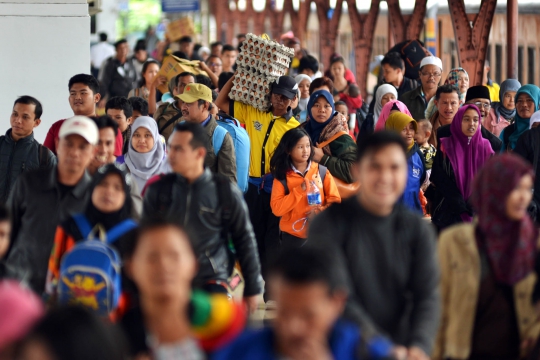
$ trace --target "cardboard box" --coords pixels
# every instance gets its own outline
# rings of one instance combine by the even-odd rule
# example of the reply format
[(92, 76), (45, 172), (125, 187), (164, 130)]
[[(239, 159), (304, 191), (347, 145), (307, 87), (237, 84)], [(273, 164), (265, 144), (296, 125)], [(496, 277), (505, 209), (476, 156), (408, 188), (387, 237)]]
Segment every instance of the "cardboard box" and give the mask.
[(165, 76), (167, 79), (167, 83), (163, 84), (157, 89), (164, 94), (168, 92), (168, 82), (173, 78), (179, 74), (183, 72), (189, 72), (195, 75), (201, 74), (207, 76), (209, 75), (204, 71), (200, 70), (199, 65), (199, 61), (191, 61), (179, 58), (172, 55), (169, 55), (164, 58), (164, 60), (160, 70), (156, 76)]
[(195, 35), (195, 29), (194, 24), (192, 18), (188, 17), (185, 17), (180, 19), (170, 22), (167, 26), (166, 34), (168, 39), (172, 42), (174, 42), (178, 40), (184, 36), (191, 36)]

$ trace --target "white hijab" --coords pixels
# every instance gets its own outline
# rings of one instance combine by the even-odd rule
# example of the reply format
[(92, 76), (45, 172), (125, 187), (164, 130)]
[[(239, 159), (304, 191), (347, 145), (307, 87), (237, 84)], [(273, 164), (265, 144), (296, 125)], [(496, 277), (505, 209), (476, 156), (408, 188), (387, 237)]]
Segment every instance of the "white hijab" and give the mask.
[(537, 111), (531, 116), (530, 121), (530, 125), (529, 129), (531, 129), (533, 124), (539, 122), (540, 122), (540, 111)]
[[(299, 86), (301, 82), (305, 80), (308, 80), (311, 85), (312, 80), (309, 76), (304, 74), (300, 74), (295, 77), (295, 81)], [(303, 111), (307, 109), (307, 105), (309, 101), (309, 97), (304, 99), (300, 98), (299, 99), (299, 103), (298, 105), (301, 111)]]
[(398, 97), (396, 88), (393, 85), (389, 84), (383, 84), (376, 90), (374, 112), (373, 117), (375, 125), (377, 122), (383, 107), (381, 103), (383, 96), (389, 93), (395, 94), (394, 95), (397, 100), (397, 96)]
[[(163, 139), (159, 133), (156, 121), (152, 118), (147, 116), (141, 116), (135, 120), (132, 126), (131, 136), (127, 154), (125, 156), (125, 162), (129, 169), (133, 178), (138, 185), (138, 189), (142, 192), (148, 179), (157, 174), (170, 172), (170, 168), (167, 161), (166, 154), (166, 145)], [(150, 131), (154, 139), (154, 145), (150, 152), (144, 153), (140, 153), (135, 150), (132, 145), (132, 136), (139, 127), (144, 127)]]

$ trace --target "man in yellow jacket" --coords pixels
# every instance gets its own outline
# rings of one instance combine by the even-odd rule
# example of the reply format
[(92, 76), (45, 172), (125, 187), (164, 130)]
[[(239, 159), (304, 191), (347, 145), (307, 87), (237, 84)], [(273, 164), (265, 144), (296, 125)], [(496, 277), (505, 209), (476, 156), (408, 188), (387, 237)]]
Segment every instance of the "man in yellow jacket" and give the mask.
[(490, 68), (489, 61), (485, 59), (482, 84), (488, 88), (490, 93), (491, 102), (499, 102), (500, 100), (499, 94), (500, 90), (500, 85), (495, 82), (491, 79), (489, 77)]

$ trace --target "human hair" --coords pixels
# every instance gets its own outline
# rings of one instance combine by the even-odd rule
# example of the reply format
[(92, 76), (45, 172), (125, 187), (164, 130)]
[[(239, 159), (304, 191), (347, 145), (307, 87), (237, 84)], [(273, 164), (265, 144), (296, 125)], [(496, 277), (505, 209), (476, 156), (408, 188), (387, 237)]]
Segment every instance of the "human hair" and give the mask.
[(329, 247), (311, 246), (304, 246), (296, 248), (289, 248), (281, 253), (270, 267), (269, 272), (270, 276), (276, 276), (284, 280), (287, 284), (298, 285), (308, 285), (317, 283), (321, 283), (328, 287), (329, 295), (332, 295), (339, 291), (347, 293), (347, 278), (346, 271), (335, 250)]
[(319, 69), (319, 64), (318, 60), (312, 55), (308, 55), (301, 58), (300, 61), (298, 69), (299, 73), (303, 73), (302, 72), (307, 69), (310, 70), (314, 73), (315, 73), (320, 70)]
[(127, 43), (127, 40), (125, 39), (121, 39), (117, 41), (114, 45), (117, 50), (118, 46), (123, 45), (121, 44)]
[(101, 116), (97, 117), (92, 117), (92, 118), (96, 124), (98, 130), (109, 128), (111, 128), (112, 129), (115, 136), (116, 137), (118, 130), (119, 127), (117, 122), (113, 120), (110, 116), (106, 115)]
[(6, 205), (4, 204), (0, 204), (0, 222), (11, 222), (11, 215), (10, 211)]
[(106, 42), (108, 40), (108, 36), (105, 32), (101, 32), (100, 34), (99, 32), (99, 36), (100, 42)]
[[(137, 52), (142, 50), (146, 51), (146, 41), (143, 39), (139, 39), (136, 44), (134, 50), (134, 52)], [(143, 72), (144, 74), (144, 71)]]
[(173, 56), (183, 59), (189, 60), (188, 55), (181, 51), (176, 51), (172, 53)]
[(448, 84), (447, 85), (443, 85), (437, 88), (435, 99), (438, 100), (440, 99), (441, 94), (445, 93), (448, 94), (455, 92), (459, 99), (459, 89), (455, 86)]
[(336, 56), (331, 58), (330, 68), (333, 64), (338, 63), (342, 63), (344, 67), (346, 67), (344, 59), (342, 56)]
[(16, 99), (13, 106), (17, 105), (15, 104), (34, 105), (35, 107), (34, 111), (35, 117), (35, 119), (40, 119), (42, 115), (43, 111), (42, 105), (36, 98), (26, 95), (22, 96), (21, 96)]
[(247, 37), (246, 36), (246, 34), (242, 33), (240, 33), (236, 35), (237, 40), (238, 39)]
[(360, 91), (358, 86), (354, 84), (350, 84), (348, 90), (349, 90), (349, 94), (350, 96), (355, 98), (359, 96), (360, 95)]
[(222, 42), (218, 41), (217, 41), (215, 42), (214, 42), (210, 44), (210, 48), (213, 48), (219, 46), (223, 46)]
[(193, 50), (195, 53), (199, 53), (198, 52), (202, 47), (202, 45), (198, 43), (197, 42), (194, 46)]
[(215, 87), (212, 81), (209, 77), (202, 74), (199, 74), (195, 76), (196, 83), (205, 85), (206, 86), (211, 89), (214, 89)]
[(69, 360), (73, 359), (88, 360), (98, 359), (107, 360), (121, 360), (126, 358), (127, 354), (126, 342), (121, 332), (105, 322), (92, 312), (80, 306), (65, 306), (51, 309), (38, 323), (31, 332), (27, 339), (25, 344), (35, 341), (42, 341), (47, 349), (52, 353), (54, 359), (61, 360)]
[(77, 83), (80, 83), (85, 85), (88, 86), (93, 93), (94, 95), (98, 93), (99, 93), (100, 89), (99, 83), (98, 81), (94, 76), (86, 74), (78, 74), (70, 78), (68, 85), (68, 90), (71, 90), (72, 86)]
[(133, 111), (137, 111), (143, 116), (148, 116), (149, 111), (148, 108), (148, 103), (144, 98), (140, 97), (131, 97), (128, 99), (132, 107)]
[(286, 179), (286, 174), (291, 168), (291, 163), (290, 154), (300, 139), (307, 136), (310, 142), (311, 150), (309, 160), (311, 161), (314, 155), (314, 148), (308, 133), (302, 128), (298, 127), (287, 131), (282, 137), (270, 160), (270, 169), (275, 179), (282, 180)]
[(329, 88), (331, 94), (332, 93), (334, 89), (333, 80), (327, 77), (319, 77), (321, 78), (314, 79), (311, 83), (309, 89), (310, 96), (315, 91), (313, 90), (321, 87), (326, 86)]
[(357, 162), (359, 162), (367, 155), (372, 153), (376, 153), (382, 149), (392, 145), (396, 145), (400, 147), (405, 155), (407, 151), (407, 147), (405, 143), (401, 137), (399, 133), (390, 131), (378, 131), (367, 137), (361, 142), (357, 145)]
[(421, 128), (424, 132), (427, 131), (432, 131), (433, 126), (429, 120), (427, 119), (421, 119), (417, 121), (417, 125), (419, 129)]
[(217, 55), (211, 55), (213, 54), (209, 55), (206, 61), (205, 60), (206, 64), (210, 64), (208, 63), (212, 60), (210, 59), (216, 58), (221, 60), (219, 56)]
[(106, 110), (106, 112), (110, 109), (123, 110), (124, 114), (126, 118), (130, 118), (132, 116), (133, 112), (133, 108), (130, 101), (127, 98), (119, 96), (115, 96), (117, 97), (113, 97), (108, 100), (105, 106)]
[(234, 73), (232, 72), (223, 72), (219, 75), (218, 82), (218, 88), (221, 89), (225, 86), (225, 85), (234, 75)]
[(160, 63), (157, 60), (151, 59), (148, 60), (144, 62), (141, 73), (141, 79), (139, 83), (139, 87), (145, 86), (146, 84), (146, 79), (144, 78), (144, 74), (145, 74), (148, 68), (151, 64), (155, 64), (159, 67), (158, 68), (160, 67)]
[(194, 82), (197, 83), (197, 79), (195, 75), (189, 72), (186, 72), (186, 71), (179, 74), (175, 77), (175, 86), (178, 86), (180, 79), (184, 77), (191, 76), (194, 78)]
[(180, 44), (185, 43), (192, 43), (193, 41), (193, 39), (189, 36), (184, 36), (178, 40)]
[[(185, 122), (177, 123), (174, 128), (174, 132), (188, 132), (192, 134), (192, 138), (190, 142), (190, 145), (193, 149), (204, 148), (206, 149), (208, 141), (208, 137), (205, 130), (200, 124), (186, 121)], [(200, 100), (198, 104), (200, 107)]]
[(237, 51), (237, 49), (231, 45), (229, 44), (225, 44), (227, 45), (223, 45), (222, 52), (222, 56), (225, 52), (232, 51)]
[(343, 101), (337, 101), (336, 103), (335, 101), (334, 107), (341, 106), (347, 106), (347, 104)]
[(405, 64), (399, 53), (395, 52), (388, 52), (381, 61), (381, 65), (388, 65), (392, 68), (395, 69), (399, 69), (403, 71), (405, 70)]

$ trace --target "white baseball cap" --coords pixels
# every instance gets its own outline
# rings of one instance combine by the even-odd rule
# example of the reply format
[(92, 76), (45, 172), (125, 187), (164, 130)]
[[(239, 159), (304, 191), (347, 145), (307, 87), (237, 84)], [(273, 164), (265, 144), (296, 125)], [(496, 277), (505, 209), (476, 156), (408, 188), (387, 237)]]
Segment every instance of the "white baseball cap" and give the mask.
[(423, 66), (428, 65), (434, 65), (440, 68), (442, 72), (443, 69), (442, 62), (440, 58), (433, 56), (427, 56), (422, 60), (420, 66), (420, 70)]
[(66, 120), (65, 120), (60, 129), (59, 134), (59, 138), (64, 138), (70, 135), (78, 135), (82, 137), (89, 143), (92, 145), (97, 145), (99, 137), (99, 132), (97, 126), (95, 122), (89, 118), (84, 116), (75, 116)]

